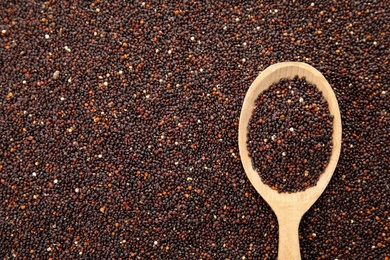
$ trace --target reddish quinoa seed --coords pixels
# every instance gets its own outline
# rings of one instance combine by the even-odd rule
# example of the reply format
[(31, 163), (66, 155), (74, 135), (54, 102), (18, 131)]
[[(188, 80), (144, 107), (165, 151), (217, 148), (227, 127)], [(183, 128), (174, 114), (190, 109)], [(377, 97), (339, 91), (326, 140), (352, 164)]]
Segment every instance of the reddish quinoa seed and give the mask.
[(277, 259), (278, 229), (276, 217), (248, 180), (240, 162), (237, 138), (240, 110), (247, 90), (260, 71), (277, 62), (290, 61), (306, 62), (322, 72), (334, 90), (339, 103), (343, 125), (342, 151), (337, 168), (326, 190), (304, 217), (299, 227), (302, 259), (389, 259), (389, 170), (390, 138), (389, 1), (383, 1), (186, 1), (37, 1), (3, 0), (0, 8), (0, 259)]

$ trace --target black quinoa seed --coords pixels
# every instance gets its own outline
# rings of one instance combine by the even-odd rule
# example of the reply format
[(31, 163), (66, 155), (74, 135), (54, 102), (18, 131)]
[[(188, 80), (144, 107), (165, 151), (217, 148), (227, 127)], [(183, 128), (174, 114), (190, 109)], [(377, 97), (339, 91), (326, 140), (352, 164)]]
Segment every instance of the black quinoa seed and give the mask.
[(0, 9), (0, 259), (276, 259), (278, 238), (277, 218), (248, 181), (240, 161), (237, 138), (241, 106), (247, 90), (260, 71), (272, 64), (284, 61), (304, 61), (321, 71), (334, 89), (341, 111), (343, 126), (342, 152), (335, 172), (326, 190), (304, 217), (300, 225), (300, 245), (303, 259), (389, 259), (389, 156), (390, 152), (389, 23), (389, 1), (234, 1), (43, 1), (2, 0)]
[(267, 90), (263, 91), (255, 101), (255, 107), (249, 122), (247, 146), (254, 167), (264, 183), (279, 192), (293, 192), (302, 191), (315, 185), (328, 164), (332, 149), (332, 122), (333, 118), (330, 114), (327, 102), (315, 85), (306, 82), (305, 78), (296, 77), (292, 80), (284, 79), (271, 85)]

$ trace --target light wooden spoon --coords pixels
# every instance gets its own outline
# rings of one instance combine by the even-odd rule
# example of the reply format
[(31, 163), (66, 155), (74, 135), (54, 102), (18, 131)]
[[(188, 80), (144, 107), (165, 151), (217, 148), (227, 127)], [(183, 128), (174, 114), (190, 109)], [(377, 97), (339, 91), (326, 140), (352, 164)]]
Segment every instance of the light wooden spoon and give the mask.
[[(257, 191), (271, 207), (277, 216), (279, 227), (279, 238), (278, 259), (282, 260), (286, 259), (291, 260), (300, 259), (300, 253), (298, 231), (300, 221), (303, 215), (314, 203), (322, 193), (328, 184), (332, 176), (338, 161), (341, 147), (341, 142), (342, 128), (339, 107), (334, 93), (328, 82), (321, 73), (311, 66), (307, 64), (299, 62), (284, 62), (275, 64), (269, 67), (262, 72), (251, 85), (245, 97), (240, 116), (239, 127), (239, 148), (241, 160), (247, 176)], [(328, 102), (330, 114), (333, 115), (333, 130), (332, 137), (333, 147), (329, 163), (327, 167), (320, 177), (316, 185), (301, 192), (291, 193), (279, 193), (262, 182), (260, 176), (253, 167), (252, 162), (247, 150), (248, 126), (251, 115), (255, 105), (256, 98), (273, 83), (277, 82), (282, 78), (292, 79), (297, 75), (300, 77), (305, 77), (308, 83), (315, 84), (324, 97)]]

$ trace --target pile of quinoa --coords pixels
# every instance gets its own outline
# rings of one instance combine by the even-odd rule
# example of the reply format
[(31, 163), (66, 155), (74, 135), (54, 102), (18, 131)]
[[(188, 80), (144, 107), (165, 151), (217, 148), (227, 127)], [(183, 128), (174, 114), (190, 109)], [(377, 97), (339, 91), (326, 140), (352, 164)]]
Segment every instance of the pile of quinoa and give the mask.
[(245, 3), (222, 1), (161, 1), (157, 2), (127, 1), (6, 1), (0, 7), (0, 258), (9, 259), (275, 259), (277, 255), (278, 227), (275, 215), (247, 179), (239, 158), (237, 135), (240, 110), (247, 90), (260, 71), (275, 63), (285, 61), (306, 62), (321, 71), (332, 87), (339, 103), (343, 125), (342, 151), (336, 171), (324, 193), (302, 219), (299, 230), (302, 259), (389, 259), (389, 182), (390, 126), (389, 3), (385, 1), (279, 1), (249, 1)]
[(280, 193), (285, 192), (291, 193), (305, 190), (316, 185), (319, 178), (328, 165), (332, 151), (333, 117), (330, 113), (328, 103), (316, 86), (307, 82), (305, 78), (301, 78), (297, 76), (290, 80), (283, 78), (271, 85), (256, 98), (251, 117), (248, 124), (247, 149), (252, 162), (263, 183)]

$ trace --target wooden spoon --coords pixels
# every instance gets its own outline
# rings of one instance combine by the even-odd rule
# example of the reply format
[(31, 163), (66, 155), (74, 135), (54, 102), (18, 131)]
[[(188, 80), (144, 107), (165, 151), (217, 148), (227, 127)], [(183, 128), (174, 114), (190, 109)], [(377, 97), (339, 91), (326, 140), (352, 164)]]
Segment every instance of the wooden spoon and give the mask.
[[(279, 226), (279, 232), (278, 259), (282, 260), (286, 259), (291, 260), (296, 259), (300, 259), (300, 253), (298, 231), (300, 221), (303, 215), (314, 203), (322, 193), (328, 184), (332, 176), (338, 161), (341, 147), (341, 142), (342, 128), (339, 107), (334, 93), (328, 82), (321, 73), (311, 66), (307, 64), (299, 62), (284, 62), (275, 64), (269, 67), (262, 72), (251, 85), (245, 97), (241, 112), (239, 124), (239, 148), (241, 160), (247, 176), (257, 191), (261, 195), (274, 211), (277, 217)], [(278, 82), (282, 78), (292, 79), (297, 75), (300, 77), (305, 77), (307, 82), (316, 85), (328, 102), (330, 114), (333, 115), (333, 132), (332, 137), (333, 147), (329, 163), (325, 170), (321, 175), (316, 185), (300, 192), (292, 193), (280, 193), (262, 182), (260, 176), (253, 167), (252, 162), (247, 150), (248, 126), (251, 115), (255, 105), (256, 98), (273, 83)]]

